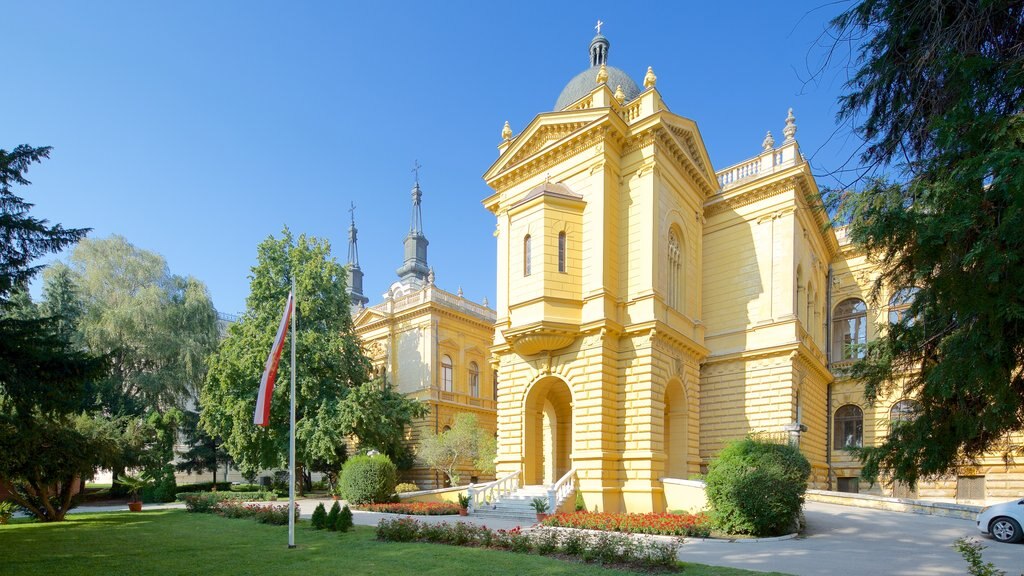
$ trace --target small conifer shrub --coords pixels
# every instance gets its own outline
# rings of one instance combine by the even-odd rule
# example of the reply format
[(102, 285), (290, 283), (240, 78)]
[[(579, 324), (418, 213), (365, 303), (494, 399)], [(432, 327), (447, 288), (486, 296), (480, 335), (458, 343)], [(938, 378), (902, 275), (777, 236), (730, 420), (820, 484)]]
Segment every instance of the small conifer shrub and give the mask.
[(341, 510), (339, 516), (337, 530), (345, 533), (353, 527), (353, 515), (348, 505), (345, 505)]
[(326, 526), (327, 513), (323, 503), (320, 503), (313, 512), (311, 520), (312, 527), (317, 530), (323, 530)]
[(338, 531), (340, 516), (341, 509), (339, 503), (335, 501), (326, 518), (326, 528), (331, 531)]

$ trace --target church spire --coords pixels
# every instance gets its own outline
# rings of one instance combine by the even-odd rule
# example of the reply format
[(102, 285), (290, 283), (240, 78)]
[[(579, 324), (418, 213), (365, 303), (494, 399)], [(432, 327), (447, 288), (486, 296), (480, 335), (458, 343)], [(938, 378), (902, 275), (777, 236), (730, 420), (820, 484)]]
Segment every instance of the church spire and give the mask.
[(404, 241), (404, 264), (397, 270), (400, 280), (412, 280), (425, 281), (429, 272), (429, 268), (427, 264), (427, 247), (429, 243), (423, 233), (422, 226), (421, 203), (422, 194), (417, 173), (421, 167), (416, 161), (413, 170), (415, 177), (415, 182), (412, 191), (412, 214), (409, 232)]
[(348, 291), (352, 305), (356, 305), (362, 307), (368, 303), (369, 299), (362, 294), (363, 284), (363, 274), (360, 268), (358, 258), (357, 235), (357, 230), (354, 219), (355, 204), (351, 202), (350, 212), (351, 218), (348, 237), (348, 260), (347, 264), (348, 284)]

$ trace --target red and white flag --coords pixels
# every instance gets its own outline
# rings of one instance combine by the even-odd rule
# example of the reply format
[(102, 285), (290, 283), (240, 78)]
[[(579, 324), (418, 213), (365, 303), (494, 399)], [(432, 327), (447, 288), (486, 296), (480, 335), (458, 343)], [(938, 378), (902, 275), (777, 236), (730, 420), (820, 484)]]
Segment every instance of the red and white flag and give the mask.
[(269, 426), (269, 420), (272, 395), (280, 358), (283, 348), (288, 325), (294, 306), (294, 295), (290, 292), (283, 315), (271, 350), (266, 361), (265, 368), (261, 380), (254, 416), (254, 424), (262, 426)]

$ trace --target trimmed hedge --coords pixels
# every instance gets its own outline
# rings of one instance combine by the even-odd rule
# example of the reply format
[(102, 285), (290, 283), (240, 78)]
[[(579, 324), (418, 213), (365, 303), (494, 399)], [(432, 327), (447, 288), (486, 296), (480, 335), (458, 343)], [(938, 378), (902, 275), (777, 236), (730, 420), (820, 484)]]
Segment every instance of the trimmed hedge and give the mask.
[(344, 465), (339, 480), (339, 489), (342, 496), (349, 502), (355, 504), (362, 504), (390, 502), (395, 491), (397, 480), (397, 468), (386, 455), (367, 456), (359, 455), (348, 459)]
[(233, 485), (229, 482), (219, 482), (215, 483), (211, 482), (202, 482), (200, 483), (178, 485), (175, 490), (175, 496), (180, 493), (195, 492), (211, 492), (216, 485), (216, 490), (221, 491), (230, 491)]
[(395, 493), (399, 494), (419, 491), (420, 489), (416, 484), (412, 483), (401, 483), (395, 486)]
[(711, 509), (711, 520), (717, 528), (730, 534), (750, 534), (756, 536), (772, 536), (784, 534), (795, 528), (803, 502), (811, 465), (797, 448), (786, 444), (775, 444), (747, 438), (730, 444), (710, 463), (706, 477), (706, 493)]
[(183, 501), (187, 503), (190, 497), (207, 496), (211, 497), (214, 502), (227, 501), (273, 501), (277, 499), (276, 493), (268, 491), (244, 492), (219, 491), (217, 492), (181, 492), (174, 497), (178, 501)]

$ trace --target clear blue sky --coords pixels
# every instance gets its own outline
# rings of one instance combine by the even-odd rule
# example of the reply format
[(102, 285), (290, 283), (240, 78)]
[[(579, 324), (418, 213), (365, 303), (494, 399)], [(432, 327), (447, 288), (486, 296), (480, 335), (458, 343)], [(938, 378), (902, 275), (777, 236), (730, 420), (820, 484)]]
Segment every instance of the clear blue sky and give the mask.
[(34, 185), (20, 192), (37, 205), (35, 214), (66, 225), (93, 228), (93, 238), (119, 233), (137, 246), (163, 254), (173, 273), (196, 276), (208, 285), (218, 310), (242, 312), (257, 243), (287, 225), (294, 231), (328, 238), (339, 261), (345, 262), (349, 202), (355, 202), (366, 295), (376, 304), (401, 263), (403, 238), (408, 229), (412, 161), (420, 161), (424, 225), (438, 285), (454, 293), (461, 284), (468, 298), (495, 300), (495, 221), (479, 202), (491, 192), (480, 177), (495, 159), (504, 120), (518, 133), (537, 113), (550, 110), (565, 83), (588, 65), (587, 49), (599, 17), (611, 44), (609, 63), (626, 71), (640, 84), (647, 66), (654, 66), (660, 91), (673, 112), (696, 120), (717, 170), (756, 154), (767, 129), (780, 141), (787, 107), (795, 107), (801, 145), (817, 173), (825, 175), (846, 163), (852, 148), (847, 132), (836, 133), (834, 117), (845, 71), (835, 67), (814, 83), (805, 82), (825, 55), (820, 38), (827, 22), (849, 4), (810, 3), (556, 2), (5, 2), (0, 30), (7, 62), (0, 97), (0, 149), (24, 143), (54, 146), (52, 157), (28, 173)]

